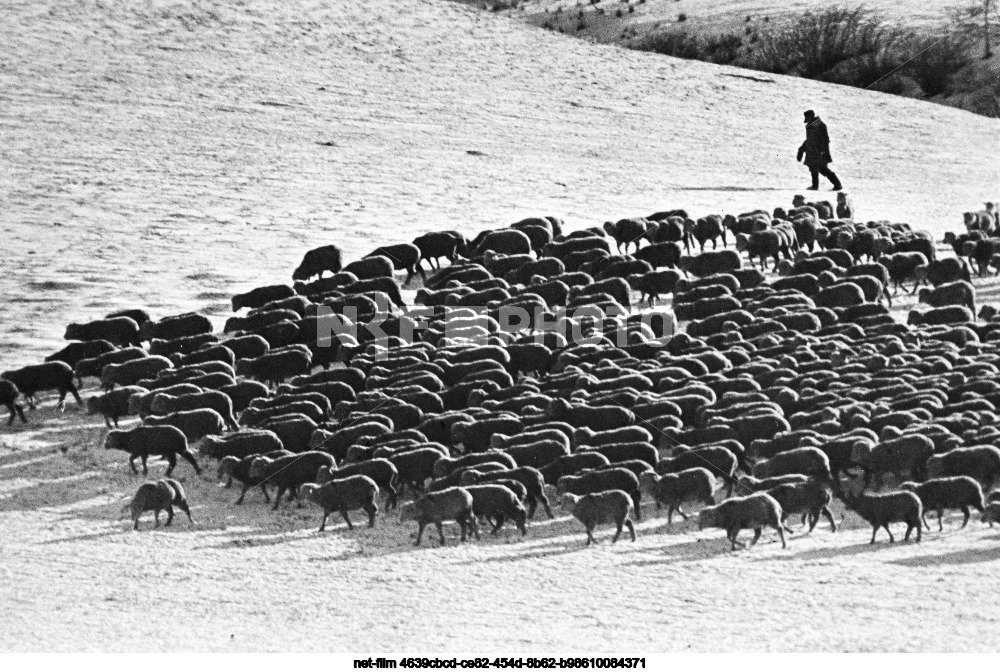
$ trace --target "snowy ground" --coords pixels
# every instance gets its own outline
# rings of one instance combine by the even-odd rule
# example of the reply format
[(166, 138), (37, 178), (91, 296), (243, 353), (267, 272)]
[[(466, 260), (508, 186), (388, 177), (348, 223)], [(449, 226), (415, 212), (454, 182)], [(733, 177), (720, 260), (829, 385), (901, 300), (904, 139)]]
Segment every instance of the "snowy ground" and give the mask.
[[(886, 218), (941, 232), (959, 227), (960, 213), (1000, 196), (1000, 122), (915, 101), (778, 76), (748, 80), (741, 71), (585, 43), (444, 0), (368, 0), (364, 3), (58, 2), (6, 2), (0, 35), (7, 57), (0, 71), (0, 306), (0, 369), (32, 363), (60, 346), (63, 327), (123, 307), (145, 306), (157, 316), (195, 309), (223, 318), (229, 296), (258, 284), (286, 281), (305, 248), (335, 241), (352, 259), (378, 245), (442, 227), (472, 231), (536, 214), (558, 214), (574, 227), (680, 206), (699, 214), (788, 205), (809, 177), (793, 157), (802, 137), (801, 110), (816, 108), (830, 126), (836, 168), (865, 219)], [(639, 540), (585, 549), (581, 527), (566, 516), (536, 522), (523, 540), (509, 532), (477, 544), (411, 547), (413, 530), (390, 515), (371, 530), (333, 525), (321, 536), (314, 507), (270, 514), (254, 493), (238, 508), (233, 491), (218, 490), (211, 467), (201, 480), (180, 465), (198, 524), (136, 534), (117, 515), (138, 482), (120, 457), (100, 451), (101, 427), (76, 412), (54, 413), (50, 398), (27, 427), (0, 431), (0, 650), (425, 650), (429, 651), (842, 650), (996, 650), (999, 531), (976, 524), (926, 533), (922, 544), (867, 545), (869, 532), (849, 513), (842, 532), (792, 536), (785, 551), (770, 534), (753, 550), (729, 554), (721, 534), (651, 516), (639, 526)], [(183, 614), (164, 627), (160, 614)]]

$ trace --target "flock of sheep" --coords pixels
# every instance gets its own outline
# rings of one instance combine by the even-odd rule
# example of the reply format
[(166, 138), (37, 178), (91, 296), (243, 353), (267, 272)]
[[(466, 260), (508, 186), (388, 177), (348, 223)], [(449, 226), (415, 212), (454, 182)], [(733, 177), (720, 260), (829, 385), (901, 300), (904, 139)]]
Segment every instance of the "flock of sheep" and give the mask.
[[(791, 208), (693, 219), (679, 209), (565, 233), (557, 218), (532, 218), (467, 239), (455, 231), (426, 233), (409, 244), (388, 245), (346, 265), (333, 244), (307, 251), (290, 284), (260, 287), (232, 298), (233, 315), (220, 335), (205, 316), (189, 313), (153, 320), (141, 308), (66, 327), (67, 346), (38, 364), (0, 374), (0, 402), (26, 423), (22, 399), (33, 409), (37, 392), (59, 391), (59, 406), (89, 378), (98, 379), (104, 393), (87, 398), (88, 411), (107, 421), (105, 448), (126, 451), (133, 472), (152, 455), (167, 459), (165, 478), (142, 484), (129, 502), (135, 529), (146, 511), (191, 514), (183, 486), (171, 477), (179, 456), (201, 475), (198, 456), (218, 460), (218, 477), (242, 486), (236, 505), (253, 489), (277, 510), (283, 498), (314, 501), (328, 515), (363, 510), (374, 527), (380, 498), (418, 526), (417, 545), (431, 523), (445, 544), (442, 522), (456, 521), (463, 541), (488, 521), (494, 534), (509, 520), (524, 535), (539, 506), (553, 518), (547, 488), (556, 488), (562, 508), (583, 523), (590, 544), (596, 525), (610, 524), (636, 538), (632, 517), (641, 518), (643, 494), (667, 510), (668, 525), (685, 504), (700, 503), (699, 526), (724, 528), (734, 550), (741, 530), (775, 529), (784, 546), (789, 515), (814, 528), (822, 516), (837, 531), (830, 505), (834, 496), (872, 525), (873, 535), (899, 521), (920, 541), (926, 513), (951, 509), (982, 512), (982, 522), (1000, 521), (1000, 492), (990, 490), (1000, 475), (1000, 322), (988, 305), (977, 316), (971, 268), (981, 276), (1000, 265), (1000, 223), (995, 208), (965, 215), (966, 231), (945, 236), (956, 256), (938, 259), (932, 237), (901, 223), (857, 221), (849, 198), (839, 193), (837, 205), (796, 198)], [(890, 301), (906, 284), (930, 309), (910, 312), (906, 325), (892, 319)], [(397, 271), (425, 279), (412, 307), (403, 302)], [(132, 429), (117, 429), (121, 417), (140, 416)]]

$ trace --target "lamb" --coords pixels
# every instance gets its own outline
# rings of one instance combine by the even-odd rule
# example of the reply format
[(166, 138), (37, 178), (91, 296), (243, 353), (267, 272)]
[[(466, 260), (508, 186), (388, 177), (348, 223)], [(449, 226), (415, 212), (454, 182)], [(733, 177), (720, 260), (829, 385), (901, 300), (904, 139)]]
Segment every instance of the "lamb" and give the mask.
[(576, 495), (585, 495), (610, 490), (619, 490), (628, 493), (632, 500), (637, 519), (641, 519), (641, 491), (638, 479), (634, 473), (626, 469), (616, 468), (612, 467), (602, 470), (584, 471), (574, 475), (563, 476), (557, 480), (557, 491), (559, 495), (570, 493)]
[(160, 415), (204, 408), (215, 410), (223, 419), (228, 427), (232, 430), (237, 430), (238, 426), (233, 413), (233, 407), (231, 398), (223, 392), (215, 390), (208, 390), (201, 392), (176, 396), (160, 392), (154, 396), (150, 405), (150, 410), (154, 413)]
[(81, 359), (94, 358), (117, 349), (108, 340), (97, 340), (77, 342), (72, 342), (60, 350), (46, 357), (44, 361), (48, 362), (53, 361), (63, 361), (73, 368)]
[[(333, 274), (339, 273), (342, 267), (341, 263), (342, 253), (336, 245), (331, 244), (312, 249), (306, 252), (301, 262), (293, 272), (292, 277), (293, 281), (305, 281), (318, 276), (321, 280), (324, 272), (328, 271)], [(234, 312), (238, 310), (234, 302)]]
[(379, 247), (365, 257), (383, 256), (390, 259), (395, 270), (406, 270), (408, 274), (404, 284), (409, 283), (414, 275), (419, 272), (425, 281), (426, 275), (420, 266), (421, 252), (418, 246), (408, 243), (403, 243)]
[(242, 485), (241, 493), (235, 503), (237, 505), (242, 505), (246, 493), (255, 486), (260, 488), (266, 503), (271, 502), (266, 486), (267, 478), (252, 478), (249, 473), (250, 466), (255, 458), (261, 456), (273, 459), (294, 455), (290, 452), (281, 449), (261, 454), (252, 454), (241, 458), (229, 455), (223, 457), (218, 465), (217, 478), (221, 481), (225, 476), (228, 480), (226, 487), (230, 486), (233, 480), (239, 481)]
[(923, 507), (922, 518), (929, 531), (930, 527), (926, 520), (926, 514), (930, 511), (937, 510), (939, 524), (939, 531), (943, 531), (942, 517), (944, 508), (957, 508), (962, 510), (964, 517), (962, 528), (966, 527), (971, 516), (970, 507), (983, 513), (985, 505), (982, 488), (976, 480), (967, 476), (954, 476), (956, 477), (933, 478), (921, 483), (917, 483), (910, 481), (900, 484), (900, 490), (914, 492), (920, 499)]
[(289, 492), (289, 501), (297, 496), (299, 487), (313, 481), (320, 467), (336, 468), (333, 456), (316, 450), (278, 458), (256, 457), (251, 461), (247, 474), (251, 479), (277, 487), (277, 493), (272, 510), (277, 510), (284, 492)]
[(846, 506), (872, 525), (872, 536), (870, 544), (874, 544), (878, 529), (883, 526), (889, 536), (891, 544), (895, 541), (889, 526), (890, 522), (904, 522), (908, 525), (904, 539), (908, 542), (911, 531), (916, 530), (916, 542), (921, 542), (922, 532), (923, 507), (920, 499), (915, 493), (907, 491), (895, 491), (881, 494), (866, 494), (862, 492), (855, 497), (846, 492), (841, 496)]
[(788, 515), (795, 513), (802, 513), (804, 522), (808, 515), (809, 523), (809, 531), (812, 532), (819, 519), (820, 515), (824, 516), (830, 524), (832, 533), (837, 531), (836, 524), (829, 507), (832, 498), (829, 486), (824, 481), (809, 477), (805, 482), (797, 483), (786, 483), (769, 488), (765, 492), (774, 498), (780, 505), (782, 509), (782, 522), (783, 526)]
[(211, 334), (213, 330), (212, 322), (205, 316), (192, 312), (166, 317), (156, 322), (149, 321), (141, 325), (139, 332), (139, 340), (150, 342), (154, 339), (171, 340), (187, 337)]
[(538, 504), (541, 503), (549, 518), (554, 518), (549, 502), (544, 489), (544, 480), (539, 470), (529, 467), (519, 467), (511, 470), (486, 473), (480, 472), (475, 469), (470, 469), (464, 472), (460, 479), (460, 485), (472, 485), (501, 480), (512, 480), (520, 482), (527, 490), (528, 517), (533, 518)]
[(10, 412), (8, 426), (13, 425), (16, 415), (20, 417), (23, 424), (27, 424), (23, 409), (16, 401), (20, 393), (16, 385), (11, 381), (4, 379), (0, 379), (0, 403), (8, 408)]
[(2, 372), (0, 379), (6, 380), (13, 384), (28, 402), (29, 409), (35, 409), (35, 396), (39, 391), (58, 390), (60, 394), (57, 408), (63, 408), (67, 392), (71, 393), (78, 404), (82, 406), (82, 401), (73, 382), (73, 371), (68, 364), (59, 360), (36, 365), (31, 365), (14, 370)]
[(188, 448), (188, 442), (183, 432), (172, 426), (142, 426), (127, 430), (111, 430), (107, 433), (104, 446), (106, 450), (122, 450), (130, 454), (129, 464), (134, 474), (138, 472), (134, 462), (137, 457), (142, 459), (143, 475), (148, 475), (147, 460), (149, 456), (160, 456), (166, 458), (168, 462), (166, 476), (170, 476), (176, 465), (177, 456), (182, 457), (194, 467), (196, 473), (200, 475), (201, 471), (195, 458)]
[(465, 541), (467, 529), (471, 529), (478, 539), (478, 530), (473, 509), (474, 500), (471, 493), (463, 487), (455, 487), (422, 496), (402, 507), (400, 521), (416, 520), (418, 524), (418, 533), (414, 545), (419, 547), (425, 526), (432, 523), (437, 527), (441, 546), (445, 545), (442, 522), (452, 520), (457, 521), (461, 529), (461, 541)]
[(292, 376), (309, 373), (311, 366), (311, 353), (307, 350), (292, 347), (272, 351), (262, 357), (241, 359), (237, 362), (236, 371), (238, 375), (247, 376), (275, 386)]
[(672, 524), (672, 516), (675, 509), (686, 521), (688, 517), (680, 506), (686, 501), (700, 501), (709, 506), (716, 504), (713, 494), (716, 487), (716, 479), (709, 470), (700, 467), (696, 467), (660, 476), (652, 472), (643, 473), (639, 478), (641, 488), (657, 502), (657, 509), (662, 505), (667, 505), (668, 525)]
[(228, 456), (242, 459), (249, 456), (270, 453), (284, 448), (278, 435), (269, 430), (245, 429), (221, 437), (210, 435), (204, 437), (199, 446), (199, 452), (203, 455), (220, 460)]
[(336, 470), (332, 470), (326, 467), (321, 467), (316, 474), (316, 482), (320, 484), (350, 476), (363, 475), (375, 482), (379, 490), (386, 493), (389, 508), (394, 510), (397, 506), (397, 497), (401, 488), (398, 471), (391, 461), (383, 458), (375, 458), (368, 460), (342, 466)]
[(526, 535), (526, 521), (527, 515), (523, 505), (517, 495), (509, 488), (499, 484), (470, 485), (464, 488), (473, 496), (473, 515), (490, 520), (493, 524), (492, 534), (496, 535), (507, 519), (513, 520), (523, 537)]
[(162, 356), (150, 356), (115, 364), (109, 364), (103, 367), (101, 374), (101, 384), (104, 389), (111, 390), (117, 385), (127, 386), (134, 385), (141, 380), (155, 377), (160, 372), (173, 367), (172, 361)]
[(125, 317), (110, 318), (82, 324), (72, 323), (68, 325), (64, 335), (64, 340), (76, 340), (81, 341), (104, 340), (120, 347), (140, 345), (139, 326), (133, 319)]
[(189, 443), (193, 443), (208, 435), (225, 433), (225, 421), (221, 415), (212, 409), (203, 408), (192, 410), (175, 412), (163, 416), (151, 415), (142, 420), (145, 425), (152, 426), (159, 426), (170, 425), (178, 428), (184, 433)]
[(593, 532), (597, 525), (612, 523), (616, 525), (616, 533), (611, 543), (615, 543), (618, 539), (624, 526), (628, 528), (633, 542), (636, 538), (634, 524), (630, 517), (634, 505), (628, 493), (620, 490), (607, 491), (579, 496), (567, 493), (563, 495), (562, 504), (563, 509), (567, 511), (584, 524), (587, 534), (587, 545), (594, 543)]
[(993, 446), (984, 445), (953, 449), (949, 451), (929, 457), (926, 462), (927, 477), (934, 478), (948, 476), (968, 476), (984, 484), (987, 489), (1000, 477), (1000, 450)]
[[(105, 419), (106, 426), (110, 429), (112, 421), (117, 428), (119, 418), (130, 415), (130, 398), (135, 394), (144, 394), (148, 392), (145, 388), (134, 386), (126, 386), (97, 397), (90, 397), (87, 401), (88, 415), (102, 414)], [(13, 412), (10, 424), (13, 422)]]
[(755, 535), (749, 546), (752, 546), (758, 541), (765, 526), (772, 527), (778, 532), (783, 548), (787, 548), (782, 521), (783, 512), (779, 503), (771, 496), (763, 492), (758, 492), (745, 497), (734, 497), (726, 500), (719, 504), (705, 508), (699, 513), (699, 529), (714, 527), (725, 529), (733, 551), (736, 551), (737, 537), (741, 529), (754, 529)]
[(144, 483), (138, 488), (129, 505), (133, 522), (133, 529), (137, 531), (139, 527), (139, 519), (144, 512), (153, 510), (155, 518), (155, 527), (160, 527), (159, 516), (161, 510), (166, 510), (168, 518), (164, 526), (171, 526), (174, 516), (173, 506), (178, 506), (187, 516), (192, 524), (194, 523), (183, 487), (178, 481), (170, 478), (165, 478), (158, 481)]
[(273, 285), (255, 288), (245, 293), (233, 296), (231, 301), (233, 312), (237, 312), (243, 308), (258, 308), (272, 301), (288, 298), (296, 294), (294, 289), (286, 285)]
[(919, 289), (918, 299), (920, 303), (924, 303), (936, 308), (954, 305), (965, 306), (975, 315), (975, 289), (970, 282), (961, 280), (938, 285), (933, 289)]
[(379, 488), (371, 478), (363, 475), (354, 475), (329, 481), (321, 485), (313, 483), (305, 483), (300, 486), (300, 499), (304, 497), (321, 506), (324, 512), (319, 531), (323, 533), (329, 515), (334, 511), (339, 511), (350, 529), (354, 529), (348, 514), (349, 510), (362, 509), (369, 515), (369, 528), (374, 527), (378, 507), (376, 501)]

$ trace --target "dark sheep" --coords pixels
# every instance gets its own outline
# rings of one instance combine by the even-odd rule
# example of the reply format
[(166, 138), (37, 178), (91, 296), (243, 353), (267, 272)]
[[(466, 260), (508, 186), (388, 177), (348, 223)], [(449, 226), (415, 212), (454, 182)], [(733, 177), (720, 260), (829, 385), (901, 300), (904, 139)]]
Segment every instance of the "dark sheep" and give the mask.
[(670, 269), (676, 268), (680, 260), (682, 253), (680, 246), (675, 242), (657, 242), (637, 251), (632, 255), (634, 259), (648, 263), (654, 270), (663, 267)]
[(57, 408), (63, 408), (67, 392), (71, 393), (78, 404), (82, 406), (82, 401), (73, 382), (73, 370), (66, 362), (56, 361), (35, 365), (31, 365), (14, 370), (2, 372), (0, 379), (6, 380), (13, 384), (16, 388), (27, 400), (30, 409), (35, 409), (35, 396), (39, 391), (58, 390), (60, 395)]
[(139, 332), (140, 340), (149, 342), (153, 339), (166, 340), (172, 340), (187, 337), (211, 334), (214, 329), (208, 317), (192, 312), (174, 316), (165, 317), (156, 322), (149, 321), (142, 325)]
[(241, 412), (247, 408), (251, 403), (255, 399), (267, 397), (270, 393), (267, 386), (256, 381), (244, 380), (239, 382), (219, 388), (219, 391), (230, 397), (234, 414)]
[(441, 231), (439, 232), (432, 232), (419, 236), (413, 240), (413, 244), (419, 249), (421, 261), (426, 260), (431, 269), (435, 269), (432, 261), (437, 260), (437, 268), (441, 269), (440, 258), (447, 258), (451, 264), (455, 262), (459, 254), (464, 254), (466, 245), (465, 237), (454, 231)]
[(767, 478), (789, 474), (801, 474), (815, 477), (825, 482), (831, 482), (831, 476), (829, 460), (825, 453), (816, 448), (810, 447), (802, 447), (780, 453), (769, 459), (757, 463), (753, 468), (753, 476), (757, 478)]
[(348, 514), (349, 510), (362, 509), (369, 515), (369, 528), (374, 527), (378, 507), (376, 501), (379, 489), (376, 483), (369, 477), (362, 475), (354, 475), (335, 479), (320, 485), (313, 483), (305, 483), (300, 486), (299, 497), (309, 499), (320, 506), (324, 513), (319, 530), (321, 532), (325, 531), (325, 524), (331, 512), (339, 511), (350, 529), (354, 529)]
[(395, 509), (397, 505), (397, 497), (401, 488), (398, 471), (391, 461), (383, 458), (375, 458), (365, 461), (341, 466), (340, 468), (333, 470), (326, 467), (321, 467), (316, 476), (316, 480), (320, 485), (332, 480), (358, 475), (363, 475), (375, 482), (379, 490), (387, 494), (387, 504), (390, 509)]
[(635, 424), (635, 415), (627, 409), (617, 406), (606, 406), (572, 405), (564, 399), (554, 399), (548, 406), (545, 412), (547, 417), (553, 420), (565, 421), (576, 427), (584, 427), (597, 431), (616, 429), (626, 426)]
[(93, 358), (85, 358), (78, 361), (72, 369), (81, 386), (84, 377), (100, 377), (104, 367), (111, 364), (118, 364), (138, 359), (146, 358), (150, 355), (140, 347), (129, 347), (108, 352)]
[[(293, 272), (292, 277), (293, 281), (306, 281), (313, 277), (322, 278), (323, 273), (327, 271), (333, 274), (340, 273), (342, 266), (342, 253), (336, 245), (331, 244), (309, 250), (305, 254), (301, 262)], [(233, 310), (239, 310), (234, 302)]]
[(250, 465), (257, 457), (262, 456), (272, 459), (290, 456), (294, 454), (286, 450), (281, 449), (259, 454), (251, 454), (241, 458), (229, 455), (222, 457), (218, 466), (217, 477), (220, 481), (224, 478), (228, 479), (226, 487), (230, 486), (233, 480), (237, 481), (242, 484), (241, 492), (234, 504), (242, 505), (246, 493), (252, 488), (259, 487), (267, 504), (271, 502), (266, 486), (267, 482), (266, 478), (251, 478), (249, 474)]
[(622, 468), (615, 468), (613, 465), (607, 469), (581, 472), (576, 474), (563, 476), (557, 480), (557, 491), (560, 496), (567, 493), (578, 495), (584, 495), (597, 493), (609, 490), (619, 490), (628, 493), (632, 499), (634, 509), (637, 519), (641, 519), (641, 492), (638, 478), (632, 471)]
[(296, 294), (294, 289), (286, 285), (272, 285), (253, 289), (245, 293), (233, 296), (231, 301), (233, 312), (237, 312), (243, 308), (257, 308), (269, 302), (288, 298)]
[(790, 514), (802, 514), (804, 520), (808, 517), (810, 533), (814, 529), (821, 515), (825, 517), (830, 524), (832, 533), (837, 531), (836, 523), (829, 507), (832, 497), (829, 485), (823, 481), (814, 478), (810, 478), (803, 482), (797, 483), (785, 483), (767, 489), (766, 493), (773, 497), (780, 505), (782, 509), (782, 525)]
[(917, 289), (916, 269), (921, 266), (925, 266), (929, 263), (927, 257), (917, 252), (900, 252), (881, 256), (879, 261), (888, 271), (890, 279), (897, 290), (901, 287), (905, 288), (902, 284), (908, 280), (913, 280), (914, 284), (913, 292)]
[(190, 463), (200, 476), (201, 470), (193, 454), (189, 451), (187, 438), (181, 430), (172, 426), (142, 426), (127, 430), (110, 430), (106, 436), (104, 446), (108, 450), (122, 450), (130, 454), (129, 463), (133, 473), (138, 473), (135, 463), (136, 457), (141, 458), (144, 476), (148, 474), (147, 459), (151, 456), (161, 456), (168, 460), (167, 477), (171, 474), (176, 465), (176, 457), (180, 456)]
[(678, 268), (688, 274), (698, 277), (719, 273), (731, 273), (742, 268), (742, 260), (738, 252), (734, 250), (724, 250), (720, 251), (706, 252), (694, 257), (682, 257), (678, 263)]
[(238, 427), (233, 411), (232, 399), (223, 392), (214, 390), (207, 390), (197, 393), (180, 395), (176, 396), (162, 392), (154, 396), (150, 405), (150, 410), (154, 413), (159, 415), (205, 408), (214, 410), (221, 416), (228, 427), (235, 431)]
[(915, 270), (916, 283), (926, 282), (935, 287), (948, 283), (960, 281), (972, 283), (971, 273), (969, 267), (963, 259), (958, 257), (951, 257), (930, 262), (925, 266), (918, 266)]
[(967, 476), (957, 476), (955, 477), (933, 478), (922, 483), (904, 482), (899, 486), (901, 490), (913, 492), (920, 498), (922, 505), (922, 520), (929, 531), (930, 527), (926, 520), (926, 513), (936, 510), (939, 522), (939, 531), (943, 531), (943, 510), (947, 508), (956, 508), (962, 510), (964, 517), (962, 529), (968, 524), (971, 514), (970, 508), (974, 508), (983, 514), (985, 505), (982, 488), (976, 480)]
[(426, 481), (433, 477), (434, 465), (438, 460), (446, 455), (439, 450), (432, 448), (420, 448), (396, 454), (388, 458), (396, 468), (399, 475), (399, 481), (417, 492), (423, 491)]
[(933, 478), (949, 476), (968, 476), (984, 484), (987, 489), (1000, 477), (1000, 450), (993, 446), (982, 445), (976, 446), (956, 448), (946, 452), (929, 457), (926, 462), (926, 469), (928, 477)]
[(252, 459), (248, 472), (249, 477), (260, 482), (276, 486), (277, 492), (272, 510), (277, 510), (284, 492), (289, 492), (289, 501), (297, 496), (299, 487), (312, 481), (321, 467), (335, 468), (336, 464), (333, 457), (325, 452), (311, 451), (284, 457), (270, 458), (259, 456)]
[(61, 361), (73, 367), (82, 359), (94, 358), (109, 352), (116, 350), (116, 348), (113, 344), (106, 340), (96, 340), (77, 342), (72, 342), (60, 350), (46, 357), (44, 362)]
[(636, 539), (634, 525), (630, 517), (633, 507), (633, 503), (628, 493), (620, 490), (610, 490), (581, 496), (566, 493), (562, 499), (562, 507), (584, 524), (587, 534), (587, 546), (594, 542), (593, 531), (597, 525), (613, 523), (617, 528), (612, 543), (616, 542), (622, 531), (623, 526), (628, 527), (633, 543)]
[(459, 523), (461, 530), (461, 541), (465, 541), (468, 528), (478, 537), (478, 530), (473, 509), (474, 500), (470, 492), (460, 486), (425, 495), (401, 507), (400, 521), (416, 520), (418, 524), (418, 534), (414, 545), (419, 547), (424, 529), (427, 525), (432, 523), (437, 527), (441, 546), (445, 545), (445, 539), (442, 528), (442, 522), (453, 520)]
[(150, 341), (149, 354), (154, 355), (170, 356), (176, 354), (188, 354), (209, 345), (215, 344), (220, 341), (220, 337), (211, 333), (205, 333), (192, 336), (188, 336), (167, 340), (155, 338)]
[(6, 406), (10, 412), (8, 426), (13, 425), (16, 416), (20, 417), (23, 424), (27, 424), (23, 409), (20, 404), (17, 403), (17, 399), (20, 393), (16, 385), (11, 381), (4, 379), (0, 379), (0, 405)]
[(136, 384), (139, 380), (152, 378), (162, 371), (173, 367), (172, 361), (162, 356), (151, 356), (123, 362), (119, 364), (107, 364), (101, 371), (101, 382), (104, 389), (111, 390), (117, 385), (127, 386)]
[(918, 301), (929, 305), (935, 308), (940, 308), (953, 305), (966, 306), (975, 315), (975, 289), (970, 282), (960, 280), (941, 284), (932, 289), (919, 289)]
[(180, 508), (187, 516), (192, 524), (194, 523), (183, 487), (178, 481), (170, 478), (165, 478), (155, 482), (148, 482), (143, 484), (138, 488), (129, 505), (133, 522), (133, 529), (138, 531), (140, 516), (147, 511), (154, 511), (155, 527), (160, 527), (159, 516), (161, 510), (165, 510), (167, 514), (167, 520), (164, 526), (171, 526), (174, 516), (173, 506)]
[(149, 426), (156, 426), (171, 425), (176, 427), (184, 433), (189, 443), (193, 443), (209, 435), (219, 435), (225, 432), (226, 420), (217, 412), (209, 408), (198, 408), (193, 410), (180, 411), (161, 416), (151, 415), (144, 418), (143, 423)]
[(546, 484), (555, 485), (562, 476), (573, 475), (586, 469), (592, 469), (610, 466), (611, 462), (602, 454), (595, 451), (584, 451), (565, 455), (554, 460), (539, 469)]
[(709, 215), (694, 221), (687, 219), (684, 225), (685, 233), (691, 241), (697, 241), (701, 252), (704, 252), (705, 242), (712, 241), (713, 251), (717, 246), (717, 239), (721, 237), (724, 247), (727, 243), (726, 236), (726, 229), (723, 225), (723, 221), (720, 215)]
[(760, 259), (762, 269), (767, 271), (767, 257), (773, 257), (775, 269), (782, 255), (787, 259), (791, 259), (788, 239), (777, 230), (769, 229), (768, 230), (752, 232), (749, 236), (742, 234), (736, 234), (736, 249), (741, 252), (745, 251), (752, 265), (755, 257)]
[(628, 443), (613, 443), (595, 447), (583, 446), (579, 450), (591, 450), (605, 456), (612, 464), (629, 460), (640, 460), (653, 467), (658, 463), (658, 453), (655, 447), (648, 443), (642, 442), (630, 442)]
[(629, 245), (634, 244), (637, 250), (639, 249), (640, 241), (646, 238), (648, 229), (650, 225), (648, 221), (642, 218), (628, 218), (619, 220), (616, 222), (605, 222), (603, 226), (604, 231), (616, 242), (617, 250), (621, 251), (624, 244), (626, 254), (628, 251)]
[(289, 377), (308, 373), (311, 367), (311, 353), (295, 347), (284, 349), (276, 350), (257, 358), (248, 358), (237, 361), (236, 370), (237, 374), (254, 378), (263, 382), (276, 386)]
[(494, 434), (509, 435), (519, 433), (524, 429), (523, 422), (517, 417), (505, 415), (471, 422), (456, 422), (451, 429), (451, 439), (454, 444), (462, 444), (466, 453), (487, 451), (492, 445), (491, 438)]
[(952, 325), (976, 321), (973, 313), (967, 306), (957, 305), (952, 305), (939, 308), (933, 308), (923, 312), (912, 310), (908, 313), (907, 324), (916, 326)]
[(716, 487), (715, 477), (706, 469), (697, 467), (671, 474), (659, 475), (649, 472), (643, 474), (639, 479), (641, 487), (655, 500), (658, 509), (662, 505), (667, 505), (668, 525), (672, 523), (672, 516), (675, 509), (685, 521), (689, 518), (680, 506), (686, 501), (700, 501), (710, 506), (716, 503), (713, 495)]
[(693, 320), (703, 320), (722, 313), (739, 310), (743, 307), (740, 300), (732, 296), (722, 296), (717, 298), (705, 299), (700, 299), (690, 303), (674, 303), (674, 311), (677, 319), (682, 321)]
[(121, 317), (126, 317), (134, 320), (140, 327), (144, 324), (151, 321), (150, 315), (146, 310), (134, 308), (135, 309), (125, 309), (113, 312), (109, 314), (105, 315), (105, 319), (111, 319)]
[(526, 522), (527, 514), (518, 496), (511, 490), (503, 485), (497, 484), (487, 484), (483, 485), (469, 485), (464, 488), (473, 496), (473, 514), (477, 517), (485, 518), (493, 524), (492, 534), (496, 534), (502, 527), (505, 521), (509, 519), (513, 521), (523, 536), (526, 535)]
[(240, 459), (255, 455), (270, 453), (284, 448), (279, 437), (273, 431), (253, 429), (246, 429), (223, 436), (208, 435), (203, 438), (199, 446), (199, 452), (208, 457), (220, 460), (225, 457), (229, 456)]
[(471, 485), (502, 480), (513, 480), (521, 483), (527, 490), (528, 517), (533, 518), (538, 505), (541, 504), (549, 518), (554, 518), (549, 502), (544, 489), (544, 480), (539, 470), (529, 467), (519, 467), (511, 470), (486, 473), (480, 472), (475, 469), (470, 469), (464, 472), (460, 479), (460, 485)]
[(99, 340), (105, 340), (119, 347), (140, 345), (139, 326), (133, 319), (125, 317), (116, 317), (82, 324), (72, 323), (67, 326), (64, 336), (64, 340), (88, 341)]
[(894, 543), (894, 538), (889, 527), (890, 522), (906, 522), (907, 528), (904, 540), (908, 541), (911, 531), (916, 530), (916, 542), (921, 542), (923, 509), (921, 501), (915, 493), (906, 491), (898, 491), (880, 494), (867, 494), (863, 492), (854, 497), (846, 492), (841, 496), (848, 509), (853, 511), (872, 525), (872, 536), (870, 544), (874, 544), (878, 528), (883, 527), (889, 535), (890, 543)]
[(782, 542), (782, 548), (787, 548), (782, 523), (782, 510), (780, 504), (771, 496), (761, 491), (745, 497), (734, 497), (726, 500), (719, 504), (705, 508), (699, 513), (699, 529), (714, 527), (725, 529), (733, 551), (736, 550), (738, 533), (743, 529), (754, 529), (755, 535), (749, 546), (752, 546), (758, 541), (765, 526), (771, 527), (777, 531)]
[[(90, 397), (87, 401), (88, 414), (93, 415), (99, 414), (103, 416), (107, 427), (111, 427), (112, 421), (117, 428), (119, 418), (130, 415), (130, 398), (135, 394), (143, 394), (149, 392), (145, 388), (134, 386), (126, 386), (96, 397)], [(13, 421), (13, 413), (11, 419), (10, 425)]]

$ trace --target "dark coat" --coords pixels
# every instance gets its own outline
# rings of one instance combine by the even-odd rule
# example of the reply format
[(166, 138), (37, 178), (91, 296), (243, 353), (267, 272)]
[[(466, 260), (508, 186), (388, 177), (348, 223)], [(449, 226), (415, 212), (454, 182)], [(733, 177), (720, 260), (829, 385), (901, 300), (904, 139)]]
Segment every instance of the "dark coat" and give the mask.
[(833, 161), (829, 149), (829, 138), (826, 126), (818, 116), (806, 124), (806, 139), (799, 149), (799, 159), (805, 154), (805, 164), (810, 167), (823, 167)]

